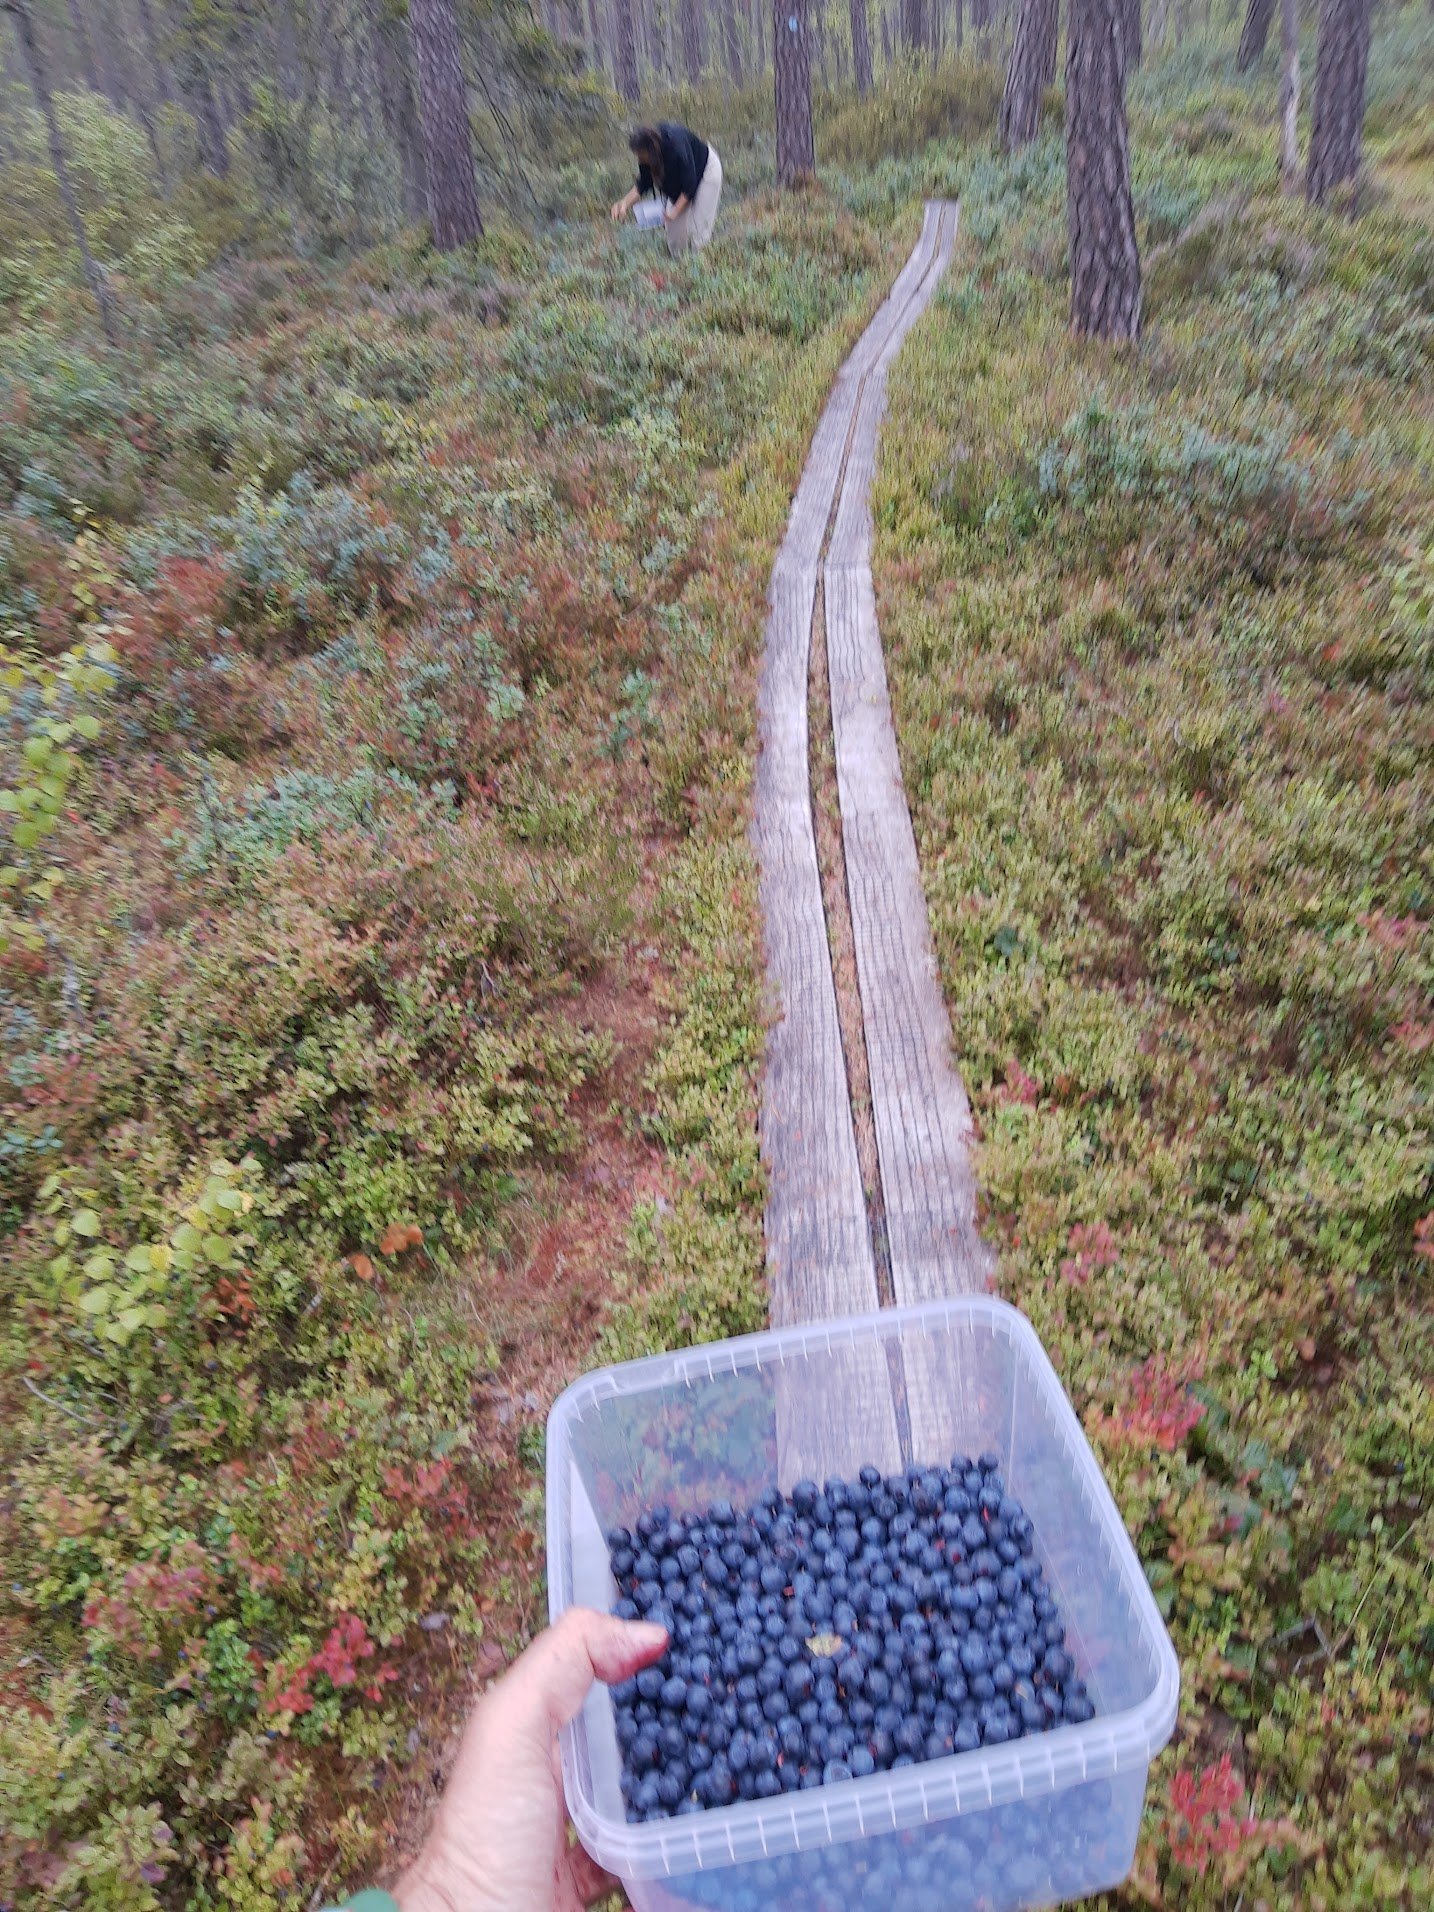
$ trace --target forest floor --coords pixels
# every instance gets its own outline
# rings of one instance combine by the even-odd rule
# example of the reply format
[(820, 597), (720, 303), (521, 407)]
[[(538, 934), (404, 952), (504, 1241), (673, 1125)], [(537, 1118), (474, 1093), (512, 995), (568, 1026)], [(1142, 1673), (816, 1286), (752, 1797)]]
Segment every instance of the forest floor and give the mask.
[[(0, 961), (10, 1107), (0, 1164), (7, 1272), (0, 1300), (1, 1900), (28, 1907), (278, 1906), (375, 1875), (423, 1815), (448, 1720), (540, 1618), (542, 1424), (552, 1394), (584, 1365), (761, 1325), (765, 1310), (755, 1112), (764, 1018), (748, 825), (764, 585), (811, 431), (834, 373), (914, 239), (921, 193), (962, 197), (962, 244), (947, 284), (894, 372), (876, 570), (905, 770), (961, 1065), (984, 1129), (981, 1173), (1004, 1292), (1033, 1316), (1090, 1426), (1182, 1650), (1188, 1712), (1157, 1777), (1131, 1904), (1357, 1907), (1427, 1904), (1430, 1479), (1428, 1280), (1430, 554), (1416, 532), (1429, 500), (1427, 24), (1415, 8), (1380, 19), (1372, 83), (1373, 204), (1353, 226), (1273, 194), (1273, 79), (1235, 86), (1228, 55), (1168, 61), (1136, 83), (1132, 132), (1151, 333), (1134, 360), (1070, 351), (1062, 326), (1059, 146), (1007, 165), (988, 156), (998, 74), (923, 82), (823, 117), (826, 189), (778, 204), (742, 156), (756, 116), (714, 124), (734, 186), (712, 254), (679, 270), (639, 235), (571, 228), (537, 241), (505, 222), (461, 259), (397, 238), (333, 264), (282, 242), (231, 188), (146, 202), (113, 124), (72, 124), (133, 331), (119, 353), (97, 346), (50, 253), (8, 230), (35, 179), (0, 180), (0, 623), (35, 640), (11, 695), (21, 742), (59, 711), (79, 757), (42, 858), (63, 876)], [(107, 653), (63, 673), (72, 643)]]
[[(764, 1312), (754, 1100), (763, 1018), (746, 822), (752, 755), (752, 680), (766, 572), (814, 413), (902, 238), (821, 195), (782, 204), (760, 194), (727, 209), (720, 256), (677, 269), (652, 240), (596, 223), (538, 243), (508, 225), (458, 260), (405, 239), (329, 267), (268, 244), (134, 296), (135, 336), (110, 354), (58, 307), (15, 310), (0, 337), (0, 624), (39, 639), (14, 690), (29, 735), (58, 713), (85, 752), (44, 858), (63, 873), (2, 960), (11, 1109), (2, 1166), (9, 1266), (0, 1352), (8, 1712), (0, 1726), (0, 1901), (137, 1907), (211, 1899), (257, 1907), (374, 1873), (427, 1807), (445, 1728), (470, 1687), (542, 1622), (542, 1425), (554, 1393), (592, 1361), (759, 1326)], [(109, 646), (83, 679), (64, 677), (65, 646)]]
[(974, 164), (962, 194), (962, 238), (944, 287), (895, 370), (875, 505), (877, 592), (905, 778), (958, 1058), (981, 1128), (977, 1168), (1002, 1292), (1034, 1321), (1095, 1443), (1179, 1648), (1184, 1686), (1178, 1739), (1157, 1765), (1135, 1880), (1119, 1899), (1181, 1906), (1420, 1907), (1432, 1899), (1429, 1736), (1434, 1655), (1434, 1314), (1430, 1307), (1434, 1060), (1434, 544), (1430, 544), (1434, 152), (1428, 141), (1428, 34), (1375, 42), (1369, 183), (1359, 219), (1313, 213), (1276, 189), (1273, 71), (1249, 87), (1223, 61), (1147, 73), (1134, 90), (1131, 138), (1146, 277), (1146, 337), (1128, 357), (1069, 344), (1062, 253), (1063, 159), (1049, 136), (1013, 166)]

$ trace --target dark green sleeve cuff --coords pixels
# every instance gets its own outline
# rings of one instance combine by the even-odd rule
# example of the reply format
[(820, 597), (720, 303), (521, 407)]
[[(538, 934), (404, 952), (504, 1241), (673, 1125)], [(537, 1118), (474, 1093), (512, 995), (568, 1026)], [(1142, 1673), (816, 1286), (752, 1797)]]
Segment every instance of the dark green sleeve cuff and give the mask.
[(397, 1903), (389, 1892), (376, 1888), (366, 1888), (355, 1893), (337, 1905), (324, 1908), (322, 1912), (400, 1912)]

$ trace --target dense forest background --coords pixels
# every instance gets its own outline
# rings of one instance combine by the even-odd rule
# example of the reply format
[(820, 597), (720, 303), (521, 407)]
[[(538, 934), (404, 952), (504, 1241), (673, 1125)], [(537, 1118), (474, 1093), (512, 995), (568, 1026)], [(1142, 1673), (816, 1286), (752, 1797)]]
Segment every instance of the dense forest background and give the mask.
[[(540, 4), (0, 0), (0, 1062), (0, 1904), (106, 1912), (291, 1906), (379, 1875), (424, 1823), (452, 1718), (543, 1616), (541, 1462), (546, 1405), (581, 1366), (761, 1326), (765, 1308), (755, 1111), (765, 1017), (748, 825), (755, 669), (771, 555), (829, 382), (914, 238), (923, 193), (962, 199), (958, 259), (893, 391), (877, 561), (908, 784), (985, 1154), (982, 1175), (1007, 1292), (1036, 1319), (1105, 1462), (1181, 1651), (1186, 1697), (1123, 1905), (1366, 1909), (1429, 1904), (1431, 1031), (1430, 680), (1431, 19), (1423, 4), (932, 0)], [(722, 150), (728, 187), (715, 246), (687, 262), (608, 220), (635, 115), (688, 118)], [(1108, 196), (1110, 248), (1071, 243), (1082, 191)]]

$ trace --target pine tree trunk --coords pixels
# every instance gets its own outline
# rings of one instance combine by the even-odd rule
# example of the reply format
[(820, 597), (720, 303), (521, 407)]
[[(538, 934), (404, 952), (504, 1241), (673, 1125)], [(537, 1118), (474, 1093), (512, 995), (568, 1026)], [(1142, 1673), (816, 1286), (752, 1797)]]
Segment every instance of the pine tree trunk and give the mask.
[(1280, 163), (1283, 190), (1287, 193), (1297, 192), (1299, 171), (1298, 122), (1300, 87), (1300, 58), (1298, 8), (1297, 0), (1281, 0), (1282, 56), (1282, 76), (1280, 98)]
[(1370, 0), (1324, 0), (1321, 9), (1307, 179), (1307, 197), (1311, 203), (1320, 204), (1341, 184), (1356, 177), (1360, 166), (1367, 66), (1370, 38)]
[(908, 51), (917, 54), (924, 52), (927, 42), (927, 29), (925, 0), (901, 0), (901, 26), (903, 42)]
[(639, 98), (639, 82), (636, 41), (632, 8), (633, 0), (611, 0), (611, 20), (613, 32), (613, 68), (617, 90), (629, 104), (636, 104)]
[(735, 0), (721, 0), (720, 18), (722, 30), (724, 61), (728, 75), (733, 85), (740, 90), (744, 84), (744, 64), (740, 29)]
[(870, 93), (873, 82), (872, 59), (867, 0), (849, 0), (850, 24), (852, 42), (854, 79), (858, 96), (864, 98)]
[(426, 185), (422, 145), (408, 62), (407, 32), (402, 20), (380, 0), (371, 16), (371, 37), (378, 84), (380, 113), (399, 160), (402, 207), (407, 220), (416, 224), (427, 216)]
[(99, 76), (87, 27), (78, 0), (67, 0), (67, 10), (76, 57), (80, 72), (90, 90), (96, 93), (101, 91)]
[(1141, 273), (1132, 202), (1128, 133), (1124, 95), (1123, 0), (1071, 0), (1065, 78), (1068, 231), (1071, 268), (1071, 326), (1076, 334), (1123, 340), (1138, 339), (1141, 322)]
[(1247, 72), (1260, 61), (1265, 50), (1269, 28), (1274, 14), (1275, 0), (1249, 0), (1238, 47), (1236, 65), (1240, 72)]
[(72, 181), (53, 98), (46, 59), (34, 27), (27, 0), (0, 0), (0, 11), (7, 12), (14, 22), (21, 60), (46, 131), (52, 169), (90, 291), (95, 299), (106, 340), (113, 346), (119, 343), (118, 319), (107, 277), (92, 251)]
[(1124, 46), (1127, 73), (1138, 69), (1142, 63), (1143, 41), (1141, 0), (1124, 0), (1123, 16)]
[(776, 144), (776, 169), (779, 183), (788, 186), (816, 172), (812, 111), (809, 39), (806, 14), (807, 0), (773, 0)]
[(174, 91), (160, 44), (150, 0), (136, 0), (136, 10), (155, 99), (160, 106), (172, 104)]
[(409, 0), (409, 29), (415, 55), (419, 114), (425, 160), (429, 216), (434, 244), (444, 252), (481, 237), (483, 228), (478, 202), (461, 50), (453, 0)]
[(1015, 151), (1035, 138), (1039, 128), (1044, 91), (1054, 78), (1058, 30), (1058, 0), (1022, 0), (1000, 111), (999, 129), (1003, 151)]
[(697, 0), (679, 0), (680, 25), (684, 73), (689, 84), (695, 85), (700, 81), (702, 68), (702, 23)]

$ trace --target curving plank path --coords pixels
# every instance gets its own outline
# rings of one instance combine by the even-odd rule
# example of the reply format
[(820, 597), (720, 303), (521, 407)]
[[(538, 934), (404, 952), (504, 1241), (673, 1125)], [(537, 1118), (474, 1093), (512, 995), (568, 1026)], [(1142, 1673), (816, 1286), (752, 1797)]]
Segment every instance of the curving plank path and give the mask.
[[(950, 202), (928, 203), (920, 238), (879, 311), (842, 368), (818, 426), (772, 575), (759, 700), (760, 740), (754, 825), (772, 1013), (761, 1114), (761, 1143), (769, 1180), (765, 1230), (774, 1325), (871, 1310), (881, 1302), (872, 1218), (862, 1186), (812, 820), (808, 757), (808, 668), (816, 592), (823, 594), (844, 857), (878, 1154), (891, 1291), (900, 1304), (985, 1286), (991, 1262), (976, 1232), (969, 1104), (955, 1069), (891, 718), (871, 573), (870, 489), (886, 398), (886, 371), (940, 281), (954, 248), (958, 212)], [(855, 1354), (840, 1434), (794, 1410), (784, 1433), (783, 1473), (820, 1472), (823, 1455), (856, 1449), (873, 1457), (942, 1439), (936, 1402), (951, 1391), (951, 1378), (865, 1374)], [(870, 1422), (856, 1440), (852, 1417)]]

